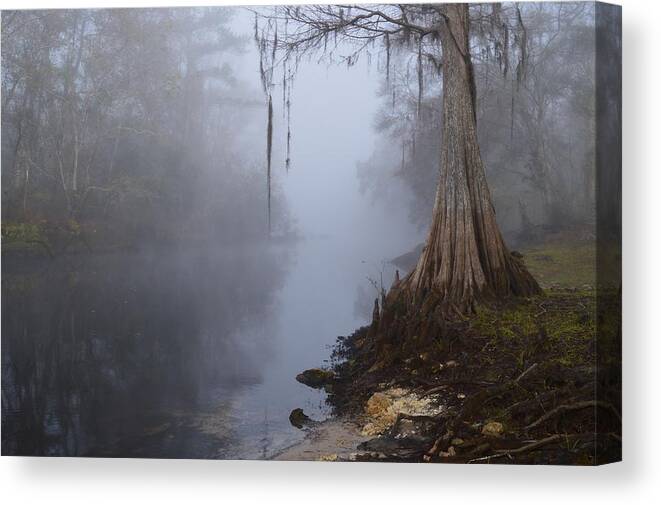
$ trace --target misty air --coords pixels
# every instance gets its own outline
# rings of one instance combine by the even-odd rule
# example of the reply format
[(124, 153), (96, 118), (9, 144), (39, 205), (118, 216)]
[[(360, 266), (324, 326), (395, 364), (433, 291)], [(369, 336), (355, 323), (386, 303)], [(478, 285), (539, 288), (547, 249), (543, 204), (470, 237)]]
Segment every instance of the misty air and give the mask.
[(621, 458), (620, 184), (621, 146), (620, 10), (591, 2), (505, 4), (345, 5), (2, 11), (2, 455), (485, 463), (599, 464)]

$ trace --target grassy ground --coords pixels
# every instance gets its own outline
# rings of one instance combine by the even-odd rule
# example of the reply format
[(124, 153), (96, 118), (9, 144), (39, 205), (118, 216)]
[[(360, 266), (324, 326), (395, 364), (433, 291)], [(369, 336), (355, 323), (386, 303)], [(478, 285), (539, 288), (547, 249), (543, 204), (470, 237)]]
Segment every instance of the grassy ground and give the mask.
[(565, 241), (557, 240), (552, 242), (530, 248), (522, 251), (526, 265), (530, 271), (543, 288), (558, 287), (588, 289), (594, 287), (596, 283), (596, 243), (592, 241)]

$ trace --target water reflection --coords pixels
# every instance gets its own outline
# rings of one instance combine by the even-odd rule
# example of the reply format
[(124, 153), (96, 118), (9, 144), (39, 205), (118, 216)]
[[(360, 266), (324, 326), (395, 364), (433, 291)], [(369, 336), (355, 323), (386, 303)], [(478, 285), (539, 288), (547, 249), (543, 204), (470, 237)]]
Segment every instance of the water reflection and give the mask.
[(235, 394), (261, 382), (264, 365), (276, 342), (271, 336), (274, 320), (274, 301), (286, 275), (288, 253), (282, 250), (253, 247), (246, 249), (227, 248), (63, 258), (48, 264), (3, 259), (2, 297), (2, 454), (188, 457), (221, 457), (230, 439), (238, 437), (227, 417), (233, 415)]
[(296, 373), (324, 363), (337, 336), (346, 335), (369, 321), (375, 292), (373, 279), (389, 287), (394, 271), (381, 259), (382, 244), (374, 244), (371, 250), (360, 250), (344, 239), (311, 239), (288, 245), (200, 249), (60, 258), (49, 263), (2, 259), (2, 454), (191, 458), (266, 459), (305, 436), (287, 420), (292, 409), (301, 408), (313, 419), (321, 420), (330, 413), (323, 393), (295, 382)]

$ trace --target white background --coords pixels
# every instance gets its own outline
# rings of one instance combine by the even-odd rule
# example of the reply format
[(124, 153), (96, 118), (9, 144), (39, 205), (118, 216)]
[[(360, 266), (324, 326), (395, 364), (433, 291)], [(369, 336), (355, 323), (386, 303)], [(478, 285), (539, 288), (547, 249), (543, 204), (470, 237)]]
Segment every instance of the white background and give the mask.
[[(6, 457), (0, 458), (0, 496), (7, 503), (179, 503), (183, 502), (234, 503), (340, 504), (347, 503), (484, 503), (489, 504), (548, 503), (661, 503), (661, 412), (659, 407), (661, 358), (661, 296), (659, 224), (661, 196), (661, 167), (658, 154), (661, 144), (659, 97), (661, 86), (659, 75), (661, 19), (661, 1), (623, 0), (624, 37), (624, 443), (624, 463), (597, 468), (366, 464), (91, 459), (75, 458), (50, 459)], [(224, 4), (228, 1), (93, 1), (8, 1), (0, 1), (1, 8), (138, 6)]]

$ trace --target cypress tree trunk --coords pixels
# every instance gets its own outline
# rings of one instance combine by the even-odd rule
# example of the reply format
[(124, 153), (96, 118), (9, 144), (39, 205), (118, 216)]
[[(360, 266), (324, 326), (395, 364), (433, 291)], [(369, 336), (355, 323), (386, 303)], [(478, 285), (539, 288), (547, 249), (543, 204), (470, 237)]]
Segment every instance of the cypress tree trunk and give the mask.
[(469, 46), (469, 29), (468, 6), (464, 4), (444, 4), (445, 23), (440, 29), (443, 58), (443, 124), (439, 182), (437, 189), (431, 227), (426, 244), (416, 267), (396, 291), (405, 292), (416, 305), (423, 302), (432, 292), (443, 306), (462, 312), (470, 311), (480, 299), (513, 295), (526, 296), (541, 292), (537, 283), (519, 259), (511, 255), (504, 243), (497, 222), (478, 145), (475, 110), (475, 86)]

